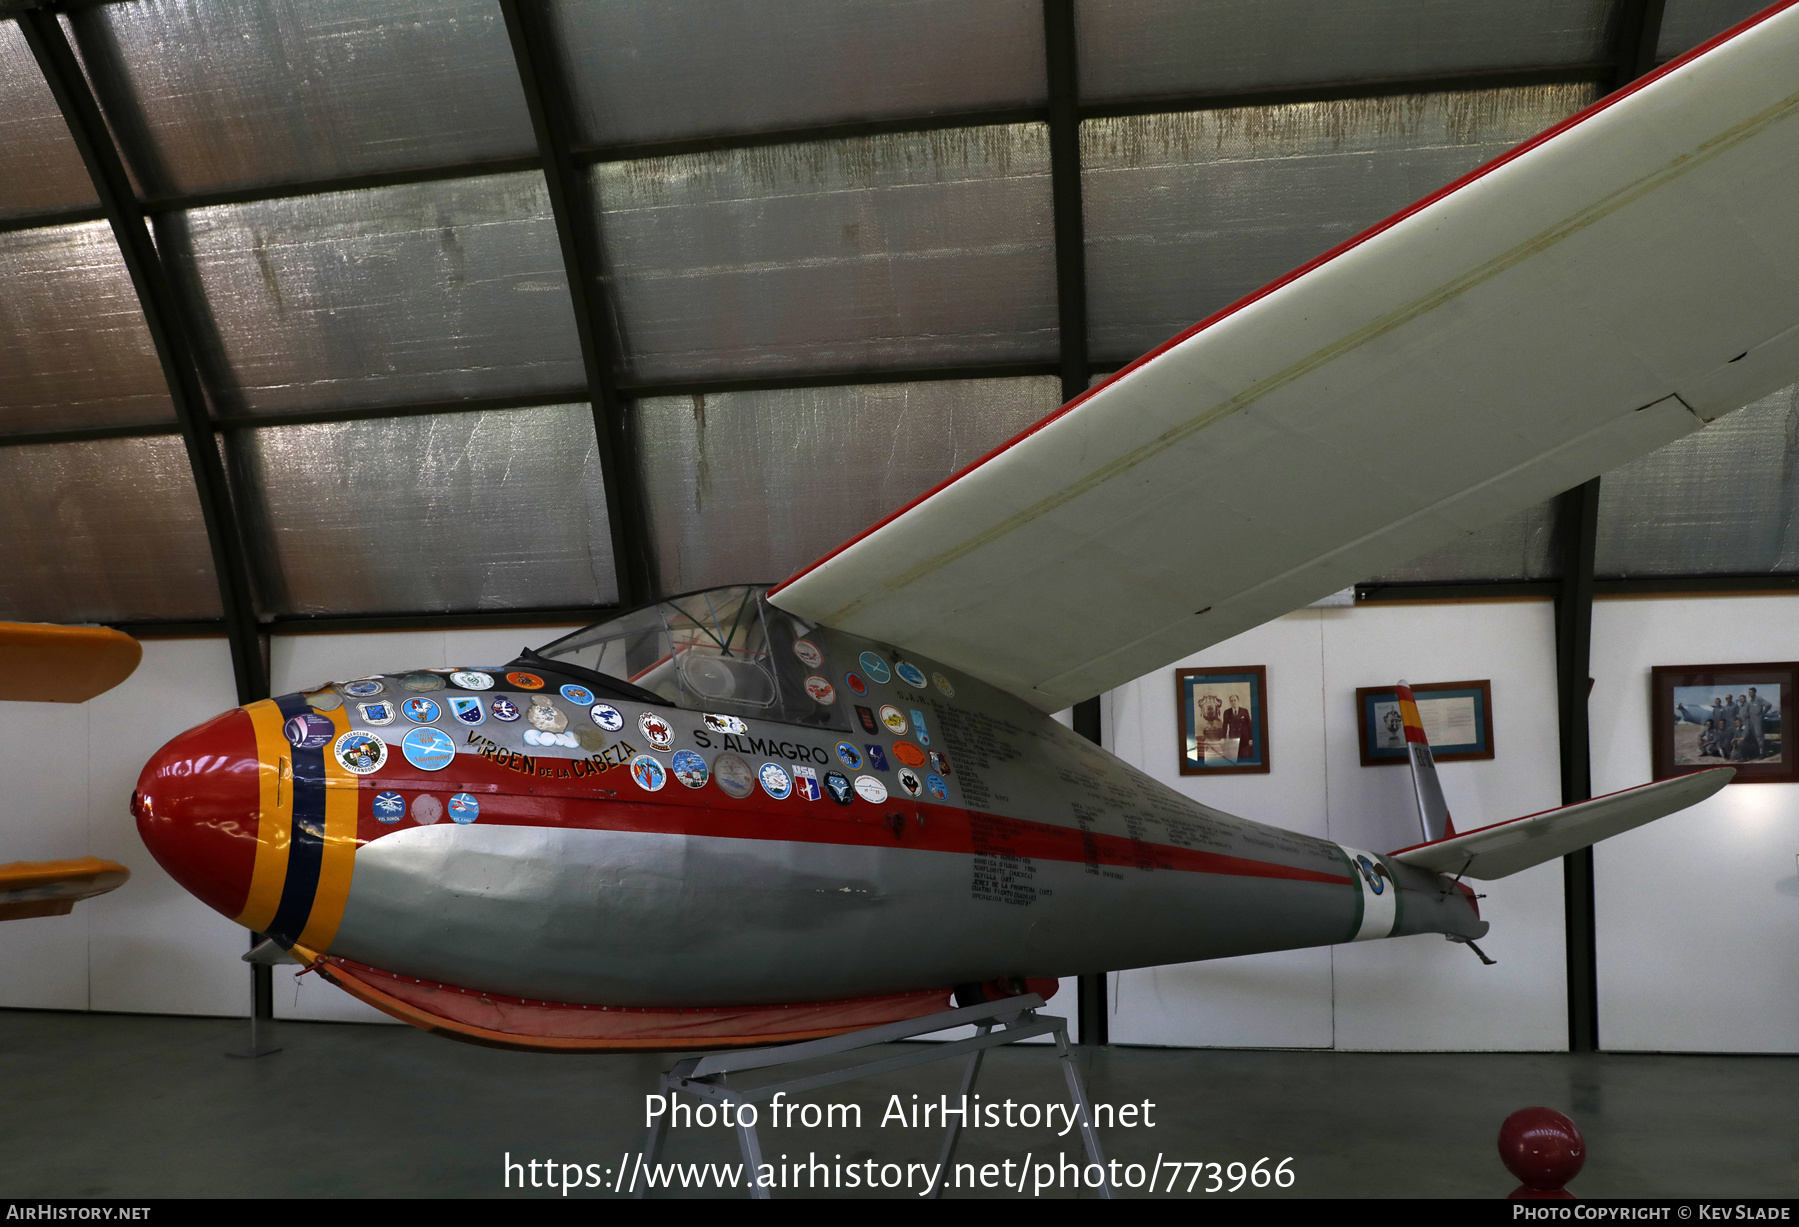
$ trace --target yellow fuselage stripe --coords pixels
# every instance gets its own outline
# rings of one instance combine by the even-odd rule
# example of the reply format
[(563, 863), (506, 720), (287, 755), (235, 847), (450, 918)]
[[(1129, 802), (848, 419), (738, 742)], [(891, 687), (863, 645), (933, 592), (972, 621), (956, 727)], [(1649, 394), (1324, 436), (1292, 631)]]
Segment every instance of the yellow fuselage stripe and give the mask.
[[(357, 812), (360, 778), (345, 769), (328, 746), (324, 758), (325, 777), (325, 832), (319, 876), (311, 911), (296, 944), (318, 952), (328, 952), (341, 922), (349, 892), (357, 846)], [(349, 730), (349, 722), (344, 708), (326, 713), (336, 726), (333, 738)]]
[[(259, 804), (257, 845), (251, 884), (246, 903), (236, 922), (256, 932), (265, 931), (275, 918), (286, 879), (291, 838), (293, 810), (293, 788), (290, 747), (282, 731), (284, 720), (275, 702), (266, 699), (243, 707), (253, 724), (258, 762)], [(287, 767), (287, 779), (280, 779), (283, 766)]]

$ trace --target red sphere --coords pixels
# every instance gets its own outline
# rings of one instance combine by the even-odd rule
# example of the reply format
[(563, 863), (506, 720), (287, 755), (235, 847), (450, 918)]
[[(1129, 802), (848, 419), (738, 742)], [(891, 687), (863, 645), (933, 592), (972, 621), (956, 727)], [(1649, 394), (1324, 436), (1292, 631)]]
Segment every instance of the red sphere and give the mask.
[(1498, 1140), (1499, 1154), (1505, 1165), (1524, 1185), (1512, 1197), (1567, 1196), (1562, 1187), (1581, 1171), (1585, 1158), (1585, 1142), (1574, 1122), (1562, 1113), (1543, 1107), (1532, 1107), (1517, 1111), (1504, 1120)]

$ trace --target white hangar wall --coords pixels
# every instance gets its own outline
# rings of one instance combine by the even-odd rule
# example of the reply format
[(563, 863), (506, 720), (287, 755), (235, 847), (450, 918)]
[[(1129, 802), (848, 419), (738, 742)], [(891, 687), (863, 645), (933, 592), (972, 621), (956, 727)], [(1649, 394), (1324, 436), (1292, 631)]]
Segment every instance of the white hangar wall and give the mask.
[[(1102, 704), (1108, 747), (1176, 789), (1230, 811), (1362, 847), (1385, 849), (1415, 841), (1405, 769), (1359, 767), (1353, 693), (1358, 685), (1492, 678), (1497, 759), (1441, 767), (1455, 817), (1464, 828), (1553, 806), (1559, 797), (1551, 607), (1546, 601), (1304, 610), (1181, 663), (1269, 667), (1272, 773), (1195, 780), (1176, 773), (1173, 666), (1110, 693)], [(174, 885), (139, 843), (126, 804), (143, 761), (168, 738), (233, 704), (229, 655), (222, 639), (146, 640), (143, 665), (123, 686), (84, 705), (0, 704), (0, 778), (6, 781), (0, 860), (104, 855), (134, 870), (128, 886), (57, 917), (0, 924), (0, 1007), (243, 1015), (249, 1003), (243, 932)], [(1799, 785), (1733, 787), (1700, 808), (1604, 844), (1597, 855), (1602, 1046), (1627, 1050), (1799, 1051)], [(1110, 1005), (1114, 1043), (1393, 1049), (1563, 1049), (1566, 1032), (1560, 868), (1552, 864), (1484, 887), (1494, 968), (1434, 936), (1128, 972), (1115, 977)], [(1599, 601), (1594, 612), (1594, 790), (1604, 792), (1648, 779), (1649, 666), (1799, 658), (1799, 597)], [(278, 636), (271, 646), (272, 681), (278, 693), (373, 670), (499, 661), (560, 632), (534, 629)], [(328, 986), (276, 969), (277, 1017), (390, 1021)], [(1055, 1009), (1073, 1015), (1072, 984)]]
[[(1323, 713), (1322, 623), (1316, 611), (1284, 617), (1114, 691), (1102, 701), (1102, 726), (1108, 748), (1144, 772), (1187, 795), (1229, 812), (1327, 839), (1327, 760)], [(1328, 1047), (1333, 1045), (1332, 960), (1330, 949), (1312, 949), (1124, 972), (1111, 978), (1110, 1035), (1112, 1042), (1181, 1045)], [(1270, 774), (1193, 779), (1178, 773), (1174, 668), (1196, 665), (1230, 666), (1267, 666)]]
[[(1799, 1052), (1799, 784), (1733, 785), (1694, 808), (1600, 844), (1594, 853), (1601, 1046), (1617, 1050), (1764, 1052)], [(1777, 662), (1799, 659), (1799, 596), (1757, 596), (1710, 599), (1600, 601), (1595, 604), (1592, 664), (1592, 783), (1598, 794), (1650, 777), (1650, 667), (1657, 665)]]
[(146, 640), (141, 665), (123, 685), (84, 704), (0, 703), (0, 861), (100, 856), (128, 866), (133, 877), (116, 892), (77, 905), (70, 915), (0, 923), (0, 1006), (174, 1013), (247, 1014), (249, 983), (235, 959), (245, 948), (243, 931), (196, 900), (163, 873), (138, 838), (128, 803), (145, 760), (169, 738), (235, 704), (235, 693), (227, 643), (221, 639)]

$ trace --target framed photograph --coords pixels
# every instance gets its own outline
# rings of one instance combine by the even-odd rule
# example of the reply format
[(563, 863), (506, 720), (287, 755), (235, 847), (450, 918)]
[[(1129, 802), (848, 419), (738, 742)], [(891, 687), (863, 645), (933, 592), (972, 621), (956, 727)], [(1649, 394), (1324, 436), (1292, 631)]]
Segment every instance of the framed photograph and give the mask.
[(1263, 665), (1234, 668), (1200, 668), (1176, 669), (1175, 678), (1181, 773), (1186, 776), (1237, 773), (1267, 773), (1270, 769), (1268, 729), (1266, 669)]
[(1653, 758), (1654, 778), (1659, 780), (1717, 766), (1737, 767), (1734, 783), (1799, 782), (1799, 758), (1784, 742), (1784, 720), (1793, 707), (1799, 676), (1799, 662), (1758, 664), (1662, 666), (1652, 668)]
[[(1411, 685), (1434, 760), (1441, 762), (1495, 758), (1490, 680), (1448, 682)], [(1407, 763), (1408, 759), (1396, 687), (1364, 687), (1356, 689), (1361, 763), (1362, 767)]]

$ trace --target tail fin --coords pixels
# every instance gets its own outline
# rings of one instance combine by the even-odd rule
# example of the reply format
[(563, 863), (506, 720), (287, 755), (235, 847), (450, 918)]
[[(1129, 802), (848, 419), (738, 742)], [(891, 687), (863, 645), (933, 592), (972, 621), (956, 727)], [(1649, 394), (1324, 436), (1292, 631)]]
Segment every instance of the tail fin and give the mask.
[(1428, 843), (1455, 836), (1456, 832), (1436, 771), (1436, 767), (1413, 693), (1405, 680), (1400, 680), (1397, 688), (1411, 773), (1424, 842)]

